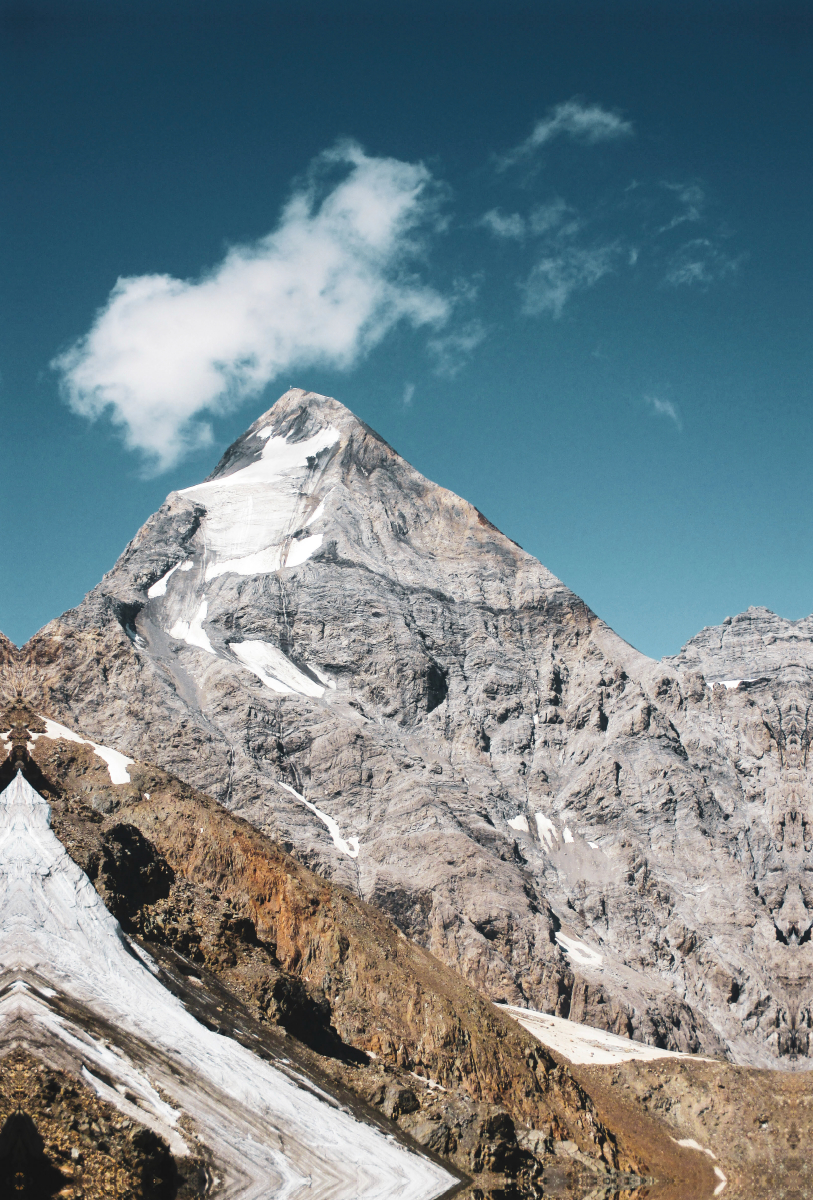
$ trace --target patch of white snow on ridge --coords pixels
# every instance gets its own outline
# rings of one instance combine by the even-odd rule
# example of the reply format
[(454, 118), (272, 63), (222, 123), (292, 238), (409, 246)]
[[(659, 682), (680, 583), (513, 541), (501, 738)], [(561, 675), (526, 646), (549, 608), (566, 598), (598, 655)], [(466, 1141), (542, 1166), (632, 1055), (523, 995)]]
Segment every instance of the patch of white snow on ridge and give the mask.
[(177, 570), (186, 571), (191, 569), (193, 565), (193, 561), (188, 559), (176, 564), (171, 568), (158, 580), (149, 588), (147, 594), (150, 599), (157, 598), (166, 594), (168, 581)]
[(573, 835), (568, 827), (564, 825), (563, 832), (563, 839), (565, 843), (573, 843), (574, 839)]
[[(357, 1118), (289, 1066), (284, 1071), (227, 1036), (204, 1027), (131, 952), (119, 926), (88, 879), (51, 831), (49, 806), (19, 773), (0, 797), (0, 1038), (7, 1044), (13, 1039), (38, 1048), (56, 1046), (63, 1061), (66, 1055), (94, 1088), (133, 1119), (158, 1129), (176, 1154), (188, 1153), (180, 1128), (180, 1116), (186, 1113), (211, 1153), (226, 1194), (253, 1200), (272, 1195), (291, 1200), (434, 1200), (455, 1182), (446, 1170)], [(66, 1012), (97, 1016), (109, 1030), (103, 1041), (85, 1031)], [(54, 992), (63, 1002), (56, 1011), (49, 1002)]]
[(216, 654), (201, 624), (208, 614), (208, 603), (205, 596), (194, 618), (189, 622), (178, 620), (169, 631), (169, 636), (175, 639), (184, 641), (189, 645), (201, 648), (211, 654)]
[(756, 682), (752, 679), (746, 679), (741, 679), (706, 681), (708, 685), (712, 690), (716, 686), (724, 686), (727, 690), (736, 689), (740, 684), (745, 683)]
[(322, 543), (322, 534), (290, 540), (300, 525), (314, 482), (312, 471), (316, 456), (339, 441), (340, 431), (328, 426), (304, 441), (289, 443), (284, 437), (271, 437), (271, 429), (257, 431), (255, 437), (267, 439), (260, 458), (232, 474), (185, 489), (182, 494), (203, 503), (206, 509), (201, 528), (207, 556), (206, 579), (210, 580), (228, 572), (245, 575), (267, 573), (299, 565), (312, 556)]
[(685, 1138), (683, 1139), (672, 1139), (675, 1143), (683, 1148), (689, 1148), (704, 1153), (714, 1160), (717, 1156), (708, 1148), (702, 1146), (694, 1138)]
[(306, 528), (321, 518), (324, 514), (327, 497), (324, 497), (316, 509), (304, 524)]
[[(705, 1154), (713, 1160), (716, 1160), (716, 1156), (711, 1149), (700, 1145), (694, 1138), (675, 1139), (671, 1139), (678, 1145), (684, 1148), (692, 1149)], [(727, 1178), (719, 1166), (714, 1166), (713, 1170), (715, 1175), (719, 1181), (713, 1192), (714, 1196), (720, 1195), (727, 1185)]]
[(527, 818), (524, 814), (520, 814), (515, 817), (508, 820), (507, 824), (512, 828), (519, 831), (529, 832), (529, 827)]
[(310, 535), (306, 538), (296, 539), (291, 543), (286, 556), (284, 566), (289, 567), (300, 565), (309, 559), (323, 543), (323, 533)]
[(30, 739), (29, 748), (32, 749), (38, 738), (43, 736), (51, 740), (61, 739), (90, 746), (96, 755), (106, 762), (111, 780), (115, 784), (130, 783), (130, 777), (126, 767), (135, 760), (120, 752), (100, 745), (75, 733), (62, 725), (50, 719), (42, 717), (46, 727), (45, 734), (30, 733)]
[(567, 955), (579, 965), (597, 967), (603, 963), (603, 956), (593, 948), (578, 940), (557, 932), (554, 938)]
[(539, 837), (545, 844), (548, 849), (552, 848), (554, 836), (558, 842), (558, 834), (553, 822), (541, 812), (536, 812), (536, 820)]
[(336, 682), (333, 680), (312, 663), (306, 663), (308, 667), (325, 686), (335, 691), (336, 689)]
[(598, 1029), (529, 1009), (499, 1004), (499, 1008), (514, 1019), (544, 1045), (560, 1054), (576, 1065), (606, 1065), (629, 1061), (668, 1058), (693, 1058), (697, 1057), (660, 1049)]
[(266, 686), (277, 692), (284, 694), (294, 692), (308, 696), (319, 698), (324, 695), (325, 688), (311, 679), (302, 672), (274, 645), (258, 640), (247, 640), (242, 642), (231, 642), (230, 648), (248, 670), (261, 680)]
[(276, 781), (279, 786), (291, 794), (317, 816), (326, 826), (337, 849), (352, 858), (358, 857), (359, 851), (359, 838), (351, 837), (345, 840), (341, 835), (338, 825), (335, 820), (307, 800), (292, 787), (281, 781)]
[(279, 569), (281, 564), (281, 546), (272, 546), (261, 551), (240, 558), (227, 560), (217, 563), (210, 563), (205, 569), (205, 583), (224, 574), (230, 573), (246, 575), (271, 573)]

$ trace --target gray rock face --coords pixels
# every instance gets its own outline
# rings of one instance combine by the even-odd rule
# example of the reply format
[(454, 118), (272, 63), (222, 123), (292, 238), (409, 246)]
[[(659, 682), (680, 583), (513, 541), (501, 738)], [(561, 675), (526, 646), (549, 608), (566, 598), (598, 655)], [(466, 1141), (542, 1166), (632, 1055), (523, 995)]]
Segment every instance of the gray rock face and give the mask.
[(336, 400), (292, 389), (237, 441), (206, 483), (169, 497), (83, 604), (47, 626), (23, 649), (25, 688), (52, 716), (96, 739), (183, 776), (282, 842), (310, 866), (361, 894), (493, 999), (550, 1011), (674, 1049), (726, 1054), (738, 1062), (792, 1067), (807, 1057), (813, 968), (810, 801), (807, 761), (813, 621), (791, 623), (759, 609), (698, 636), (674, 659), (653, 663), (622, 641), (565, 586), (463, 500), (426, 480)]

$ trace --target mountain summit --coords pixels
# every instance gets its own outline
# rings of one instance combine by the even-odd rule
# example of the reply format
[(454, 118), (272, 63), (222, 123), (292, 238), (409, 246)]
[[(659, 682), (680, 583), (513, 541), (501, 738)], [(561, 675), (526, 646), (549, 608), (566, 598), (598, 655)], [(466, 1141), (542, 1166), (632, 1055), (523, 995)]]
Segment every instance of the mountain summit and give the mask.
[[(791, 639), (773, 641), (753, 670), (741, 653), (721, 657), (708, 630), (673, 660), (656, 663), (630, 648), (557, 579), (464, 500), (428, 481), (336, 400), (292, 388), (234, 444), (205, 482), (169, 496), (82, 605), (45, 627), (21, 652), (26, 686), (51, 715), (141, 760), (154, 762), (210, 794), (314, 869), (358, 893), (493, 1000), (539, 1009), (671, 1049), (722, 1054), (742, 1064), (794, 1066), (809, 1053), (813, 907), (808, 880), (810, 803), (806, 747), (810, 684)], [(748, 628), (779, 620), (761, 609)]]

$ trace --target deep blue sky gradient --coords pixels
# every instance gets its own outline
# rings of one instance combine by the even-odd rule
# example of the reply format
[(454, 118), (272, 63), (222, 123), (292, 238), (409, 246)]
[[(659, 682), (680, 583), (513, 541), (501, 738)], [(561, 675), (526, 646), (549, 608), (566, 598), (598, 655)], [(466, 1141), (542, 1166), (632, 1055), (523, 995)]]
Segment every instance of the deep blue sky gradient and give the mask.
[[(756, 603), (795, 619), (813, 610), (811, 394), (813, 390), (813, 15), (809, 4), (578, 3), (308, 3), (83, 3), (37, 4), (0, 5), (0, 402), (2, 417), (0, 628), (17, 643), (83, 597), (169, 491), (202, 479), (225, 448), (289, 383), (330, 393), (348, 405), (426, 475), (468, 498), (578, 593), (624, 637), (650, 655), (673, 654), (695, 631)], [(88, 328), (118, 276), (159, 271), (192, 278), (218, 261), (227, 245), (265, 235), (311, 159), (344, 135), (356, 138), (370, 154), (424, 161), (445, 188), (446, 231), (435, 238), (422, 270), (442, 290), (464, 280), (473, 291), (454, 320), (479, 321), (486, 335), (453, 377), (438, 375), (423, 332), (397, 329), (352, 371), (305, 370), (271, 384), (265, 396), (214, 422), (216, 444), (152, 479), (106, 421), (91, 424), (67, 410), (49, 361)], [(580, 213), (585, 237), (619, 245), (617, 269), (569, 299), (560, 314), (523, 315), (520, 286), (539, 254), (531, 241), (498, 240), (479, 224), (488, 209), (524, 213), (559, 196)], [(515, 169), (498, 171), (495, 158), (524, 139), (547, 110), (577, 95), (633, 122), (636, 136), (590, 147), (561, 138)], [(709, 283), (674, 286), (665, 279), (683, 240), (703, 235), (725, 265)], [(677, 185), (703, 189), (703, 220), (657, 234), (677, 211)], [(654, 410), (648, 396), (672, 403), (681, 424)], [(641, 247), (634, 267), (625, 257), (630, 246)]]

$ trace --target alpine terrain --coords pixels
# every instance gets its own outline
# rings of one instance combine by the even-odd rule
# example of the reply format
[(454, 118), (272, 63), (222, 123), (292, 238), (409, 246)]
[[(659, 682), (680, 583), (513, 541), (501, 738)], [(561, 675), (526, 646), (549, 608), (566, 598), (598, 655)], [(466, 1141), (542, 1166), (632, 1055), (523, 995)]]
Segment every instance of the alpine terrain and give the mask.
[(0, 1058), (0, 1163), (17, 1163), (24, 1187), (35, 1169), (57, 1171), (65, 1195), (100, 1195), (117, 1170), (129, 1195), (435, 1197), (461, 1187), (482, 1198), (660, 1186), (660, 1194), (759, 1194), (810, 1195), (796, 1112), (806, 1104), (813, 988), (813, 871), (808, 713), (813, 697), (813, 618), (792, 623), (755, 607), (692, 639), (675, 658), (654, 662), (627, 645), (571, 591), (467, 502), (425, 479), (337, 400), (291, 388), (231, 446), (207, 481), (166, 498), (93, 592), (19, 648), (0, 641), (6, 760), (0, 768), (0, 845), (3, 894), (1, 1025), (16, 1058)]

